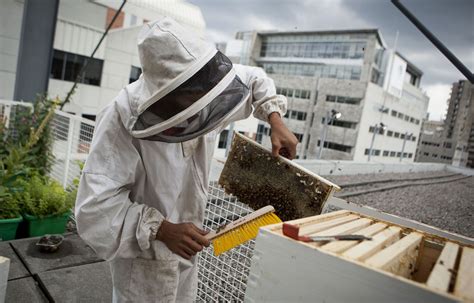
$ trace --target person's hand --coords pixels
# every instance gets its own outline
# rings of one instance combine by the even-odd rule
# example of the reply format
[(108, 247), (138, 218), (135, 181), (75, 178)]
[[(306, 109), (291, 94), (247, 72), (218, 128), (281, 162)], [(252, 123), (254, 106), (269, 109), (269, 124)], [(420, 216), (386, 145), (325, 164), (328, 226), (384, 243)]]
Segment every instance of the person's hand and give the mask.
[(271, 127), (271, 131), (272, 153), (274, 157), (278, 156), (279, 154), (287, 158), (292, 159), (296, 156), (296, 147), (298, 143), (298, 140), (292, 132), (286, 127), (278, 113), (274, 112), (269, 115), (268, 120)]
[(208, 232), (200, 229), (191, 223), (185, 223), (175, 224), (164, 220), (158, 230), (156, 238), (161, 241), (173, 252), (188, 260), (198, 252), (202, 250), (204, 246), (208, 247), (211, 242), (204, 237)]

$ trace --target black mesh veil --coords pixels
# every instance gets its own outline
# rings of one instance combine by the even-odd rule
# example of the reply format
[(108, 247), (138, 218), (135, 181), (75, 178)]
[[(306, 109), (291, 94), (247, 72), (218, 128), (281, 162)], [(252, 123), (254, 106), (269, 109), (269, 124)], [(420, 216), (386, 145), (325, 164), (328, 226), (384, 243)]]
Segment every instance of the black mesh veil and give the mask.
[[(190, 78), (170, 93), (153, 104), (139, 116), (134, 126), (133, 130), (143, 130), (147, 129), (174, 117), (176, 115), (185, 110), (204, 96), (218, 84), (228, 73), (232, 68), (232, 64), (228, 58), (219, 52), (206, 64), (206, 65)], [(235, 76), (230, 83), (223, 91), (201, 110), (197, 113), (184, 121), (170, 128), (156, 134), (147, 137), (142, 139), (173, 143), (186, 141), (202, 135), (216, 128), (223, 119), (247, 97), (249, 90), (239, 77)]]

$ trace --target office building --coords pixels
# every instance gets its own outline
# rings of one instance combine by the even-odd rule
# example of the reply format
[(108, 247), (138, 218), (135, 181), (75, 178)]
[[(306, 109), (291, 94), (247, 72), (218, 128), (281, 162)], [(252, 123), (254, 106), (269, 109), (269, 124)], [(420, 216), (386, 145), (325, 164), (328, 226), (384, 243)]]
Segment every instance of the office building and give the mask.
[[(278, 93), (288, 97), (288, 111), (284, 120), (300, 141), (297, 152), (298, 159), (317, 159), (321, 153), (321, 159), (331, 159), (367, 161), (371, 150), (371, 161), (382, 162), (413, 162), (422, 120), (426, 115), (429, 99), (419, 86), (423, 72), (399, 53), (389, 50), (377, 29), (362, 30), (313, 31), (309, 32), (239, 32), (236, 36), (236, 40), (242, 40), (242, 48), (240, 54), (240, 63), (261, 66), (275, 81)], [(270, 148), (269, 125), (258, 123), (257, 140)], [(325, 137), (323, 150), (319, 150), (322, 137)], [(331, 119), (336, 112), (341, 114), (339, 119)]]

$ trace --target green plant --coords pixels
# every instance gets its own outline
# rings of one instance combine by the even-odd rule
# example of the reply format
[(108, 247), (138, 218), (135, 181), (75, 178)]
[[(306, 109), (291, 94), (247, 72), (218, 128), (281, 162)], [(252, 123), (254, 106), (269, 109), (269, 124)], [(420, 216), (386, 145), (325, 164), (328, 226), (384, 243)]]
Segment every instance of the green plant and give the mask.
[(40, 96), (33, 104), (33, 108), (16, 105), (12, 106), (8, 127), (6, 127), (6, 120), (0, 121), (0, 140), (3, 142), (0, 145), (0, 161), (4, 161), (11, 154), (12, 150), (20, 150), (26, 147), (28, 148), (27, 152), (30, 157), (23, 160), (24, 164), (43, 175), (47, 174), (50, 168), (51, 144), (51, 135), (49, 122), (53, 116), (55, 108), (61, 102), (57, 99), (50, 99), (45, 96)]
[(11, 193), (7, 192), (5, 187), (1, 186), (0, 187), (0, 219), (9, 219), (16, 218), (20, 216), (20, 208), (18, 202), (13, 197)]
[(23, 191), (19, 192), (14, 195), (17, 200), (20, 204), (23, 212), (29, 215), (39, 217), (43, 217), (51, 215), (58, 215), (66, 213), (72, 208), (73, 204), (71, 193), (64, 190), (62, 186), (56, 181), (48, 177), (43, 177), (36, 175), (27, 180), (29, 181), (23, 180), (19, 181), (20, 185), (23, 189)]
[(49, 123), (53, 116), (57, 100), (49, 102), (44, 101), (41, 106), (37, 103), (31, 119), (35, 127), (29, 127), (29, 123), (21, 124), (20, 122), (24, 121), (21, 114), (16, 111), (15, 118), (11, 122), (9, 128), (5, 128), (5, 120), (0, 121), (0, 140), (3, 142), (0, 145), (0, 204), (5, 205), (0, 208), (0, 218), (5, 217), (10, 217), (17, 213), (18, 203), (17, 195), (24, 191), (23, 184), (20, 180), (27, 179), (36, 173), (43, 175), (47, 172), (49, 167), (48, 160), (50, 147), (49, 144)]

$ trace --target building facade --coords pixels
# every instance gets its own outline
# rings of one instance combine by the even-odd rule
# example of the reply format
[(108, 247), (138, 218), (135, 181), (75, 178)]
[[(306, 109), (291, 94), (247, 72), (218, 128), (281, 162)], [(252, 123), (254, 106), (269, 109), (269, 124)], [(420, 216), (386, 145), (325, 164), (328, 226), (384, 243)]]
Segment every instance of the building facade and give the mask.
[[(243, 40), (240, 61), (245, 64), (260, 66), (275, 80), (278, 93), (288, 97), (288, 112), (285, 117), (286, 123), (300, 141), (297, 152), (298, 158), (307, 159), (319, 158), (322, 133), (326, 132), (321, 158), (346, 160), (367, 161), (371, 149), (371, 160), (381, 162), (413, 161), (422, 120), (427, 114), (428, 98), (419, 87), (422, 72), (402, 56), (387, 49), (379, 31), (370, 29), (362, 30), (312, 32), (239, 32), (236, 37)], [(260, 122), (257, 133), (257, 140), (266, 146), (270, 146), (270, 127)], [(338, 120), (331, 119), (325, 128), (327, 114), (334, 111), (343, 114)], [(385, 127), (379, 127), (381, 122)]]
[(461, 166), (474, 167), (474, 85), (465, 79), (452, 84), (451, 94), (448, 103), (448, 109), (445, 120), (439, 127), (442, 129), (434, 133), (432, 129), (433, 121), (424, 122), (423, 131), (419, 144), (417, 154), (417, 162), (438, 162), (451, 164), (455, 166)]
[[(69, 104), (64, 107), (65, 111), (94, 119), (96, 114), (112, 100), (122, 88), (139, 77), (141, 72), (137, 46), (137, 36), (144, 22), (161, 18), (166, 15), (172, 17), (200, 35), (204, 35), (205, 23), (201, 12), (198, 7), (183, 1), (128, 0), (113, 26), (97, 51), (93, 59), (89, 60), (88, 67)], [(48, 89), (48, 94), (53, 97), (58, 96), (62, 99), (67, 95), (86, 59), (90, 56), (122, 2), (102, 0), (60, 0), (54, 42), (54, 49)], [(0, 99), (12, 100), (15, 83), (16, 66), (19, 49), (24, 0), (4, 0), (0, 12)]]

